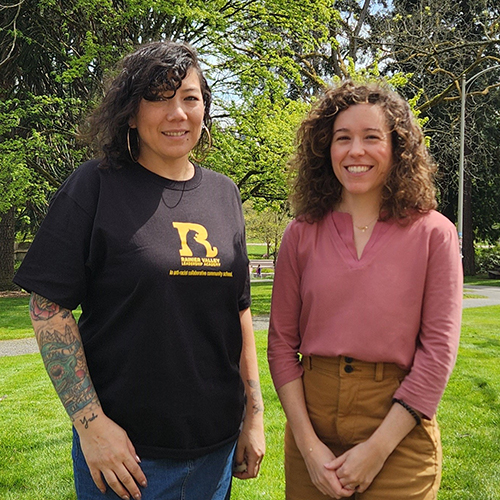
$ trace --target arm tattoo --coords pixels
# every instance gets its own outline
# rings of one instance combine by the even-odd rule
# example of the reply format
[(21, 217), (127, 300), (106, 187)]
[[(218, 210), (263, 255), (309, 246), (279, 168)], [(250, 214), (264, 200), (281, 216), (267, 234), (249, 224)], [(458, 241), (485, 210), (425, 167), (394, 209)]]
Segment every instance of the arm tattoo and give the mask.
[(252, 390), (250, 391), (250, 395), (252, 402), (253, 413), (254, 415), (264, 411), (262, 403), (262, 398), (260, 386), (258, 382), (254, 380), (247, 380), (248, 385)]
[(31, 319), (34, 321), (45, 321), (50, 319), (56, 315), (60, 312), (62, 313), (62, 317), (65, 318), (72, 313), (67, 309), (63, 308), (58, 305), (39, 295), (33, 292), (30, 297), (30, 301), (29, 306)]
[(83, 409), (91, 410), (100, 406), (95, 390), (91, 382), (86, 363), (82, 344), (74, 334), (71, 326), (65, 325), (64, 333), (54, 329), (53, 331), (40, 329), (37, 334), (41, 353), (46, 369), (59, 396), (67, 412), (74, 422), (75, 415)]
[(83, 424), (85, 429), (88, 429), (89, 423), (99, 417), (93, 412), (92, 411), (92, 416), (89, 418), (88, 418), (84, 416), (83, 418), (79, 419), (82, 424)]

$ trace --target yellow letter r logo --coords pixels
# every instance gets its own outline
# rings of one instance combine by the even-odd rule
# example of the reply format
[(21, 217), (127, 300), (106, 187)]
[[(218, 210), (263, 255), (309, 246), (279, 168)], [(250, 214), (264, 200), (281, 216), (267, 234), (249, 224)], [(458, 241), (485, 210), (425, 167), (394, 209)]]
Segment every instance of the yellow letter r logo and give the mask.
[(181, 248), (179, 251), (181, 257), (190, 257), (194, 255), (187, 242), (187, 236), (190, 231), (195, 231), (194, 239), (196, 242), (204, 246), (206, 250), (206, 257), (215, 257), (218, 253), (218, 249), (210, 244), (208, 240), (208, 233), (205, 227), (199, 224), (193, 223), (189, 223), (173, 222), (173, 227), (177, 229), (181, 243)]

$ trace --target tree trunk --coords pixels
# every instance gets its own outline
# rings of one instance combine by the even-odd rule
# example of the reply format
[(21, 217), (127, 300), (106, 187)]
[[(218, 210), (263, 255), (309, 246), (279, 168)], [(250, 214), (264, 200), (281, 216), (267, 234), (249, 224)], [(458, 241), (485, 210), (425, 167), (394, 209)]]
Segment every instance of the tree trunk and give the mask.
[(465, 169), (464, 176), (464, 193), (463, 222), (463, 263), (464, 275), (469, 276), (475, 276), (475, 262), (474, 237), (472, 215), (472, 184), (470, 174), (469, 175)]
[(13, 290), (18, 288), (12, 281), (14, 274), (14, 254), (15, 232), (15, 207), (11, 207), (6, 213), (0, 215), (0, 291)]

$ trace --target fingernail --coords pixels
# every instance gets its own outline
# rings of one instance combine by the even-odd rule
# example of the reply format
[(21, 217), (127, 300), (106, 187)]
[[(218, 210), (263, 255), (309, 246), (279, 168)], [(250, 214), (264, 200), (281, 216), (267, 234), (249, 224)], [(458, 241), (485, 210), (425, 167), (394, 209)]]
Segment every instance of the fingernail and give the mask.
[(135, 458), (137, 463), (141, 463), (141, 460), (139, 456), (137, 454)]
[(147, 487), (147, 480), (143, 480), (145, 481), (141, 482), (141, 486), (146, 487)]
[(141, 495), (139, 493), (134, 496), (134, 497), (136, 500), (140, 500), (141, 499)]
[(130, 497), (127, 495), (123, 495), (121, 498), (124, 500), (130, 500)]

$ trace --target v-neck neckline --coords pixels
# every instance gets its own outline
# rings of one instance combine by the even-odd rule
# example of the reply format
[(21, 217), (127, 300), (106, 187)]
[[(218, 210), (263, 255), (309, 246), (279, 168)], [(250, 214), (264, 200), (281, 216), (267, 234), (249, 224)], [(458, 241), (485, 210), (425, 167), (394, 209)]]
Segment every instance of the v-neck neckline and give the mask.
[(352, 267), (362, 267), (373, 259), (376, 253), (384, 246), (384, 242), (388, 241), (387, 238), (383, 238), (384, 235), (393, 233), (397, 225), (390, 221), (384, 222), (376, 221), (369, 239), (364, 248), (360, 258), (358, 258), (357, 252), (354, 240), (353, 222), (350, 214), (344, 212), (332, 211), (329, 220), (331, 229), (330, 233), (334, 243), (338, 248), (341, 255), (346, 263)]

